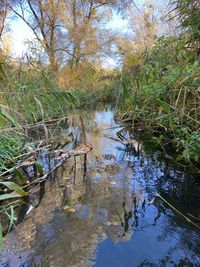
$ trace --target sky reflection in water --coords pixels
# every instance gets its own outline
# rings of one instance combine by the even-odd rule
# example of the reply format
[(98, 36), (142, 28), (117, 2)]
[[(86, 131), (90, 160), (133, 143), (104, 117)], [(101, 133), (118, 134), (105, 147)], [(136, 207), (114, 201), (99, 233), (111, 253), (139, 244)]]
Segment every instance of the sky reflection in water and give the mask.
[[(129, 141), (129, 135), (126, 131), (122, 133), (125, 139), (121, 140), (116, 134), (120, 129), (116, 127), (111, 110), (86, 116), (87, 138), (88, 142), (93, 145), (94, 149), (87, 157), (87, 171), (85, 176), (83, 164), (85, 160), (84, 155), (72, 158), (61, 168), (57, 171), (55, 177), (51, 177), (45, 184), (45, 193), (39, 206), (31, 212), (21, 224), (6, 237), (0, 260), (0, 266), (54, 266), (58, 267), (71, 266), (127, 267), (142, 266), (200, 266), (200, 232), (177, 215), (160, 200), (156, 200), (154, 204), (148, 205), (157, 191), (170, 202), (185, 213), (200, 214), (200, 208), (197, 202), (199, 186), (191, 184), (191, 178), (187, 174), (175, 169), (166, 162), (158, 160), (158, 153), (147, 153), (143, 147), (134, 140)], [(67, 204), (75, 209), (74, 213), (66, 212), (63, 208)]]

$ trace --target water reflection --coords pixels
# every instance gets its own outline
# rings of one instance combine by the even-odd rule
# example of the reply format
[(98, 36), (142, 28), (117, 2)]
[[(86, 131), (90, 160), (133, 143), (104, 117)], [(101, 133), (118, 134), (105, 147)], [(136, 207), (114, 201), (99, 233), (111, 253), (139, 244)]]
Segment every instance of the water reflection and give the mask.
[[(31, 211), (23, 222), (17, 226), (16, 230), (12, 231), (6, 238), (1, 257), (2, 266), (54, 266), (58, 267), (71, 266), (116, 266), (200, 266), (199, 241), (200, 233), (166, 206), (163, 202), (157, 199), (152, 206), (149, 202), (157, 191), (183, 212), (199, 216), (200, 208), (197, 201), (199, 187), (191, 183), (191, 179), (187, 174), (175, 169), (166, 162), (158, 160), (159, 154), (146, 154), (143, 147), (134, 140), (130, 140), (129, 132), (121, 132), (122, 139), (116, 135), (119, 129), (115, 128), (116, 124), (112, 118), (112, 111), (92, 114), (87, 123), (87, 141), (92, 144), (94, 149), (90, 154), (72, 157), (42, 186), (32, 201), (38, 203), (36, 208)], [(66, 206), (72, 207), (76, 212), (69, 212), (65, 210)]]

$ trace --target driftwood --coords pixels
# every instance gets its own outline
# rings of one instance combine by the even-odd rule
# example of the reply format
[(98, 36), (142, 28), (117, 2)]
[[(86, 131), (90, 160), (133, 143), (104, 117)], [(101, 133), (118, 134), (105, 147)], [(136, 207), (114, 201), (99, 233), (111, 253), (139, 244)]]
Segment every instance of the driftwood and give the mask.
[[(92, 149), (92, 146), (90, 145), (80, 145), (80, 146), (74, 149), (72, 149), (68, 151), (67, 152), (62, 149), (53, 152), (59, 152), (63, 154), (53, 158), (55, 160), (59, 162), (51, 169), (41, 176), (30, 182), (29, 182), (20, 188), (25, 189), (29, 193), (31, 193), (32, 187), (34, 185), (36, 185), (46, 181), (49, 175), (51, 174), (57, 169), (68, 159), (72, 156), (80, 156), (80, 155), (89, 153)], [(18, 166), (9, 170), (9, 171), (13, 172), (20, 168), (21, 167), (26, 166), (24, 167), (34, 166), (35, 163), (36, 165), (36, 161), (24, 161)], [(12, 179), (13, 177), (14, 176), (10, 175), (6, 177), (6, 179), (7, 181)], [(9, 189), (7, 193), (11, 193), (13, 191)]]

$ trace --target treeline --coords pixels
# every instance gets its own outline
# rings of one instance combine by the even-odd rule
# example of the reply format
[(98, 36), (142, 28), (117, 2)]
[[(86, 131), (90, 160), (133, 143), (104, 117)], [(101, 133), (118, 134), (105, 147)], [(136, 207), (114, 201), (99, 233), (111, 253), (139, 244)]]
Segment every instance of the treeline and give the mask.
[(23, 20), (26, 25), (30, 28), (35, 38), (30, 41), (30, 55), (34, 58), (44, 63), (48, 64), (50, 70), (57, 71), (62, 67), (69, 64), (72, 67), (77, 66), (81, 61), (98, 62), (101, 58), (102, 54), (110, 53), (109, 49), (113, 39), (112, 31), (111, 31), (104, 26), (112, 19), (111, 13), (115, 10), (122, 11), (129, 2), (118, 0), (111, 0), (107, 1), (101, 0), (89, 0), (85, 1), (75, 0), (70, 1), (60, 0), (3, 0), (1, 6), (1, 24), (0, 37), (6, 29), (6, 17), (9, 14), (15, 15), (19, 19)]

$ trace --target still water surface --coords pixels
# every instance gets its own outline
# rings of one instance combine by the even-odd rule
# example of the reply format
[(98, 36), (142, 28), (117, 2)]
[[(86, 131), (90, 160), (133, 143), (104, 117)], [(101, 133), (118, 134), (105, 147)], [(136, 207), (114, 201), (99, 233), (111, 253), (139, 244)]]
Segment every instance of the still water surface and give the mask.
[[(4, 245), (1, 249), (0, 267), (27, 267), (31, 266), (74, 267), (96, 266), (101, 267), (168, 266), (200, 266), (200, 231), (186, 221), (178, 215), (159, 199), (150, 204), (156, 193), (160, 194), (185, 214), (190, 213), (196, 216), (200, 216), (200, 188), (188, 173), (177, 169), (161, 159), (159, 153), (151, 153), (135, 140), (130, 138), (129, 133), (125, 132), (117, 136), (118, 129), (113, 119), (113, 113), (109, 111), (96, 113), (86, 118), (87, 142), (93, 145), (93, 150), (87, 156), (83, 155), (71, 158), (45, 183), (44, 195), (39, 205), (28, 214), (23, 222), (19, 224), (5, 239)], [(65, 209), (66, 205), (72, 207), (74, 212), (70, 212)], [(31, 202), (38, 201), (37, 193)]]

